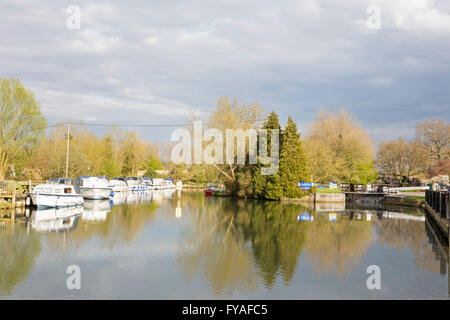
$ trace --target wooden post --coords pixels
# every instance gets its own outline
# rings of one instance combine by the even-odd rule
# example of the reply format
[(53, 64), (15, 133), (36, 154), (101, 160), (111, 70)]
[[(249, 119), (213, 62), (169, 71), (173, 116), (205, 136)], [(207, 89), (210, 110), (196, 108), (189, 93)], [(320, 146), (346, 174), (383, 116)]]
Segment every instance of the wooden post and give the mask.
[(12, 204), (12, 208), (15, 209), (16, 203), (16, 181), (14, 181), (13, 184), (13, 191)]
[(70, 135), (70, 122), (68, 119), (67, 126), (67, 142), (66, 159), (66, 177), (68, 177), (68, 173), (69, 159), (69, 153)]

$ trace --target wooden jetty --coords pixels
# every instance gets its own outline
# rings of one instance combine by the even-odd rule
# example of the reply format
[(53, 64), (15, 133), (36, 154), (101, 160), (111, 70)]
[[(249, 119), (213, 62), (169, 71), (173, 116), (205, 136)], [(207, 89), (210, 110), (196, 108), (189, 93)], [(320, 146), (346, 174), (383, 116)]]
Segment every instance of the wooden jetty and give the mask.
[(45, 181), (33, 181), (29, 180), (27, 181), (0, 181), (0, 209), (10, 209), (27, 206), (31, 204), (30, 191), (31, 193), (32, 188), (38, 184), (45, 183)]

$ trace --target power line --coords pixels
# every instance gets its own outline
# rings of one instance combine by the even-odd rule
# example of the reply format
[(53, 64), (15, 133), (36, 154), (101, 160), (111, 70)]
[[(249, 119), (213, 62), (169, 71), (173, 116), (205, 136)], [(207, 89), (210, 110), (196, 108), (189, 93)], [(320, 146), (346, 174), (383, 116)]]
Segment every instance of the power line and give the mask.
[[(144, 128), (153, 127), (192, 127), (195, 125), (193, 124), (117, 124), (95, 123), (75, 122), (71, 122), (71, 124), (76, 125), (94, 126), (109, 127), (140, 127)], [(39, 128), (35, 128), (31, 130), (42, 130), (60, 126), (64, 126), (68, 124), (65, 122), (60, 122), (62, 123), (58, 123)], [(254, 120), (250, 120), (246, 121), (244, 120), (241, 122), (253, 122), (255, 123), (264, 121), (267, 119), (256, 119)], [(215, 124), (210, 122), (206, 122), (207, 126), (208, 125)]]

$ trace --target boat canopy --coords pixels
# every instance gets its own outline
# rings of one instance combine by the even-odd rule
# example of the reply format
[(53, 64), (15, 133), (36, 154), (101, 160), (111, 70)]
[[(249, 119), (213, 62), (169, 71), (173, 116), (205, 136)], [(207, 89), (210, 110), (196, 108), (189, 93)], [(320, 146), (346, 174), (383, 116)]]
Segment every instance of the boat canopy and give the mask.
[(80, 185), (79, 180), (77, 180), (70, 178), (53, 178), (49, 179), (49, 184), (61, 184), (72, 185), (77, 193), (79, 194), (80, 192)]

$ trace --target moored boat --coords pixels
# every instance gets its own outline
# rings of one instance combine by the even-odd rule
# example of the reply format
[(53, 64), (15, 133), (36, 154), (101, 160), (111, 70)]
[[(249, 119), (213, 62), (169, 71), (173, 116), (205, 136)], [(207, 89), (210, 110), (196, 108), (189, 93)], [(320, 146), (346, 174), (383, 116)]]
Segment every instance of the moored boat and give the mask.
[(124, 178), (114, 178), (110, 180), (109, 181), (108, 186), (112, 188), (112, 190), (114, 193), (119, 192), (125, 192), (129, 191), (129, 187)]
[(80, 177), (80, 191), (84, 199), (90, 199), (94, 200), (107, 199), (112, 195), (112, 187), (109, 186), (109, 179), (105, 176), (100, 176), (96, 177)]
[(153, 181), (153, 189), (156, 190), (161, 190), (165, 188), (165, 180), (160, 178), (154, 178)]
[(125, 178), (125, 180), (127, 183), (130, 191), (145, 191), (147, 190), (147, 186), (146, 185), (143, 181), (142, 178), (133, 176), (129, 176)]
[(39, 208), (54, 208), (61, 207), (78, 206), (83, 204), (83, 198), (80, 192), (78, 184), (76, 181), (70, 178), (54, 178), (49, 180), (49, 183), (37, 185), (31, 193), (32, 203)]
[(153, 178), (151, 177), (143, 177), (142, 180), (145, 184), (147, 188), (147, 190), (152, 190), (153, 188)]
[(175, 182), (174, 184), (174, 180), (173, 178), (167, 177), (168, 178), (164, 178), (164, 188), (167, 189), (175, 189), (176, 187)]

